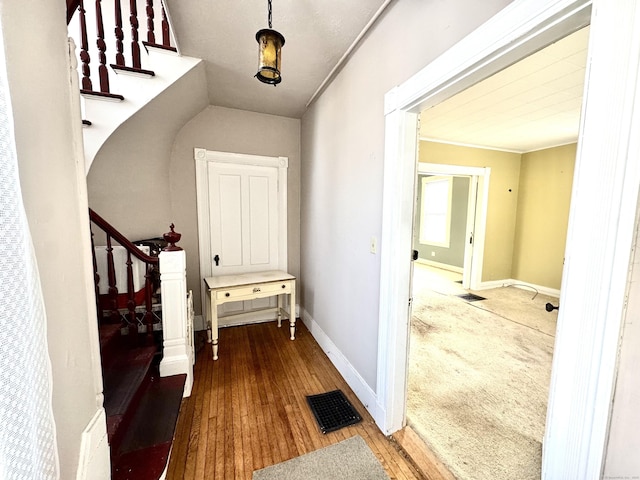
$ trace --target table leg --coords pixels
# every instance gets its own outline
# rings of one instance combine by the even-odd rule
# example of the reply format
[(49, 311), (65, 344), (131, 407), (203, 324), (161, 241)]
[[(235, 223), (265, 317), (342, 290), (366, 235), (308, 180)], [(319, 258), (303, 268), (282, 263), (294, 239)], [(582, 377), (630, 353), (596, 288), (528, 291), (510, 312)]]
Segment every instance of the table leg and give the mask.
[(213, 298), (215, 292), (211, 292), (210, 304), (211, 316), (211, 323), (212, 345), (212, 357), (214, 361), (218, 359), (218, 316), (217, 305)]
[(277, 299), (277, 314), (278, 328), (282, 327), (281, 326), (282, 318), (282, 313), (283, 303), (282, 299), (283, 295), (276, 295)]
[(290, 312), (289, 316), (290, 324), (290, 333), (291, 335), (290, 339), (293, 340), (295, 339), (295, 325), (296, 321), (295, 300), (295, 281), (294, 281), (291, 289), (290, 300)]
[(209, 291), (205, 301), (205, 319), (207, 327), (207, 343), (212, 343), (211, 320), (211, 295)]

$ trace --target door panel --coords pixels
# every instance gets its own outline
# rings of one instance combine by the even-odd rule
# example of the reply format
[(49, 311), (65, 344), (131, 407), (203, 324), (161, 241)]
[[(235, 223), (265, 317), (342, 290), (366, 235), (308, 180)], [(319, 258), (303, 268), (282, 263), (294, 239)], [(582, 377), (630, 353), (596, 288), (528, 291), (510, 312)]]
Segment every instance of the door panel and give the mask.
[[(269, 167), (210, 162), (208, 166), (209, 182), (209, 224), (211, 235), (211, 261), (212, 275), (223, 275), (279, 269), (278, 192), (278, 168)], [(275, 298), (268, 298), (242, 302), (230, 302), (219, 307), (219, 314), (222, 315), (271, 306), (275, 306)], [(216, 254), (219, 258), (217, 266), (215, 260)]]

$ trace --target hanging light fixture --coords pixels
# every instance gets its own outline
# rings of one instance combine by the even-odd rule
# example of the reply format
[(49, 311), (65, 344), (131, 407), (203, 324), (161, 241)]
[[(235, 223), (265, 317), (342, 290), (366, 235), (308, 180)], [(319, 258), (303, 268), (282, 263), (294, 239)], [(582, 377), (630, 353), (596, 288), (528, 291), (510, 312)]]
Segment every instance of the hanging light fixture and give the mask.
[(272, 29), (272, 1), (268, 0), (268, 29), (261, 29), (256, 34), (256, 39), (259, 45), (259, 66), (258, 71), (255, 76), (263, 83), (271, 84), (275, 86), (282, 81), (280, 70), (281, 66), (281, 49), (285, 42), (284, 37), (278, 32)]

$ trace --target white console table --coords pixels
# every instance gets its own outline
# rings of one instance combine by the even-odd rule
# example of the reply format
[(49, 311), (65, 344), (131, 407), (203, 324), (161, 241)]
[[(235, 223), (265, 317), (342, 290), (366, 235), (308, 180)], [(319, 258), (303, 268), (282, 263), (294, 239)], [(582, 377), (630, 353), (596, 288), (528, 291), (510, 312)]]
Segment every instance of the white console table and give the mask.
[[(217, 306), (228, 302), (250, 300), (273, 296), (277, 296), (277, 307), (264, 309), (259, 311), (272, 311), (277, 314), (278, 326), (280, 328), (283, 314), (289, 317), (290, 339), (295, 340), (295, 286), (296, 278), (287, 272), (274, 270), (270, 271), (212, 277), (204, 278), (205, 286), (209, 293), (206, 308), (206, 314), (208, 326), (208, 342), (212, 344), (213, 361), (218, 359), (218, 317)], [(286, 293), (290, 295), (290, 313), (283, 309), (283, 297)], [(237, 315), (229, 315), (224, 318), (230, 318)]]

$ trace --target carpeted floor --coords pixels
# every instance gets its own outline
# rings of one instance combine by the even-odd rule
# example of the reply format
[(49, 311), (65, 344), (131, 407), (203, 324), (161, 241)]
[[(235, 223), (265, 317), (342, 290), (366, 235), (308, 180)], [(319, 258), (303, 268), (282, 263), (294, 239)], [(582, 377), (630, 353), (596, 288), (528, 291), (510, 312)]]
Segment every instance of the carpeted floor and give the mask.
[(433, 277), (432, 271), (417, 266), (414, 276), (414, 298), (409, 360), (409, 380), (407, 406), (407, 421), (459, 480), (524, 480), (540, 478), (541, 446), (544, 431), (557, 311), (547, 313), (543, 306), (549, 301), (555, 304), (558, 300), (539, 294), (534, 297), (534, 291), (509, 287), (479, 292), (486, 300), (469, 303), (454, 296), (466, 292), (451, 278)]
[(362, 437), (357, 435), (338, 443), (279, 464), (275, 465), (253, 472), (253, 480), (326, 480), (330, 479), (351, 480), (390, 480), (381, 465)]

